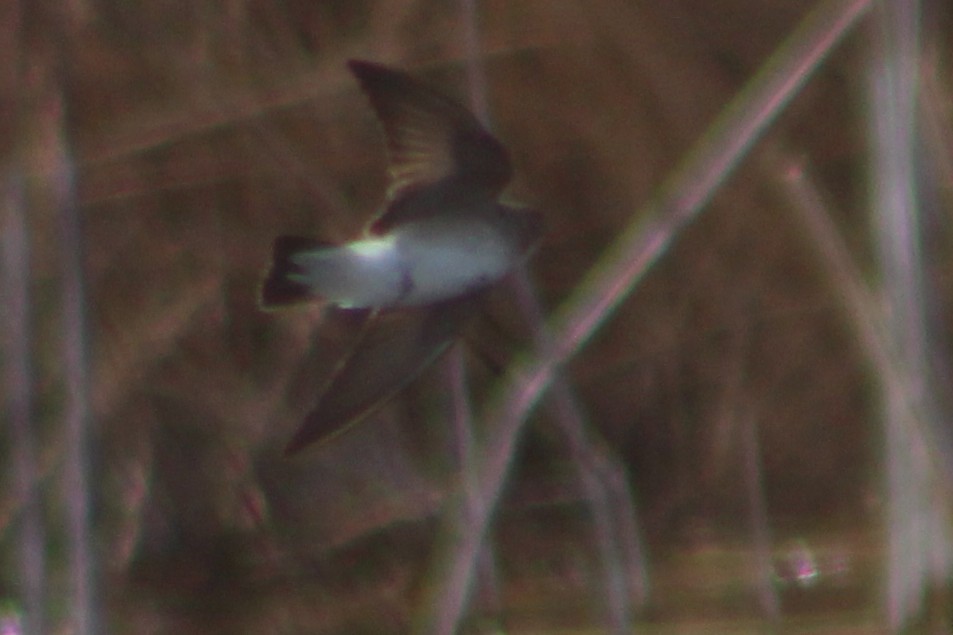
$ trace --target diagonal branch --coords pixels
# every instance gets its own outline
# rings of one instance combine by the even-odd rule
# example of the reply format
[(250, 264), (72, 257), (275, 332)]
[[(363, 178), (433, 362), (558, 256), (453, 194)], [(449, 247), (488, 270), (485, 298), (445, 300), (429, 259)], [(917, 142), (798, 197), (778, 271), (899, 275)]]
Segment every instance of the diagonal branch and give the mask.
[(725, 110), (680, 166), (662, 186), (657, 197), (642, 210), (586, 277), (573, 296), (558, 309), (551, 322), (552, 347), (518, 360), (508, 372), (503, 386), (485, 414), (488, 442), (478, 456), (479, 496), (484, 503), (465, 531), (454, 532), (455, 519), (460, 517), (459, 501), (447, 511), (447, 533), (455, 548), (447, 550), (452, 559), (440, 568), (440, 579), (434, 581), (441, 605), (455, 611), (462, 611), (469, 585), (443, 585), (444, 580), (472, 579), (475, 559), (511, 465), (526, 418), (553, 381), (560, 366), (578, 351), (602, 324), (674, 241), (679, 232), (694, 218), (762, 132), (779, 113), (826, 56), (870, 6), (872, 0), (827, 0), (816, 7)]

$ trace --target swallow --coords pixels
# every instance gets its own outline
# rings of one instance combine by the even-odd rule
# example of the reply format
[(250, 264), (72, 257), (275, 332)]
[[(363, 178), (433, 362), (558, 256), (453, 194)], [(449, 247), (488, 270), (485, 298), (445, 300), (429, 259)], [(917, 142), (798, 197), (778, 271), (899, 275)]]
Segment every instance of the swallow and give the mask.
[(543, 234), (539, 212), (499, 200), (513, 173), (507, 150), (464, 106), (405, 73), (372, 62), (353, 60), (347, 64), (369, 100), (383, 130), (388, 160), (389, 185), (382, 208), (357, 240), (342, 244), (295, 236), (280, 236), (274, 240), (271, 263), (261, 288), (260, 305), (265, 310), (276, 310), (306, 302), (321, 301), (334, 310), (353, 314), (361, 324), (361, 336), (351, 352), (338, 365), (327, 387), (286, 448), (290, 455), (311, 444), (329, 440), (367, 416), (409, 384), (453, 342), (468, 319), (478, 311), (480, 296), (528, 258)]

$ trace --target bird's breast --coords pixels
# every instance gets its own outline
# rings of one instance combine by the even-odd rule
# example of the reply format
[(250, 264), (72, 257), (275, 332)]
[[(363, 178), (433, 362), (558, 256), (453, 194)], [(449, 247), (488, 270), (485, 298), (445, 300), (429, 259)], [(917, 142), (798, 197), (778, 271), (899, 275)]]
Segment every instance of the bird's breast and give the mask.
[(465, 294), (487, 285), (501, 278), (511, 267), (516, 255), (511, 244), (493, 227), (478, 223), (463, 224), (458, 228), (439, 227), (432, 231), (412, 231), (398, 237), (396, 247), (405, 290), (398, 304), (407, 306), (429, 304)]

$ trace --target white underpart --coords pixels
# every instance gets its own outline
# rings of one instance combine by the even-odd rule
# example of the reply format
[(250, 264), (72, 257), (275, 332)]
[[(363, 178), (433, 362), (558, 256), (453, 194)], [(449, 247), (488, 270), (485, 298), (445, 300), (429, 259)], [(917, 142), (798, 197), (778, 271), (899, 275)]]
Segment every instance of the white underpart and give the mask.
[(311, 286), (315, 294), (343, 308), (383, 306), (394, 303), (400, 295), (400, 268), (393, 238), (385, 237), (354, 242), (338, 248), (325, 248), (297, 255), (294, 259), (305, 272), (301, 281)]
[(298, 278), (312, 287), (316, 294), (343, 308), (409, 306), (421, 306), (457, 297), (492, 283), (505, 275), (517, 256), (515, 246), (490, 224), (482, 222), (469, 222), (454, 218), (453, 222), (428, 222), (403, 226), (390, 235), (357, 241), (338, 248), (325, 248), (295, 256), (295, 261), (305, 272)]
[(423, 305), (455, 297), (491, 283), (503, 276), (512, 264), (515, 255), (512, 246), (492, 227), (483, 223), (469, 223), (465, 228), (455, 227), (445, 232), (441, 227), (411, 228), (398, 234), (397, 250), (406, 276), (404, 282), (413, 282), (409, 292), (398, 300), (397, 305)]

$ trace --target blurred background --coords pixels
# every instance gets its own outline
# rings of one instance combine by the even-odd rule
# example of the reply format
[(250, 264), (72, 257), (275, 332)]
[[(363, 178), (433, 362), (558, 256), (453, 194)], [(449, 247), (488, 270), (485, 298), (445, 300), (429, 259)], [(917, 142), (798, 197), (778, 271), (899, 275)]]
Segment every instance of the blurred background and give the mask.
[[(0, 8), (0, 212), (3, 425), (0, 429), (0, 633), (795, 633), (950, 632), (951, 338), (953, 302), (953, 94), (949, 2), (913, 3), (671, 0), (240, 0), (139, 2), (76, 0), (47, 4), (13, 0)], [(344, 241), (357, 236), (383, 200), (386, 160), (377, 122), (344, 63), (351, 57), (403, 68), (474, 108), (511, 151), (516, 174), (508, 196), (544, 212), (546, 237), (524, 273), (501, 285), (455, 347), (383, 410), (332, 443), (286, 459), (281, 451), (354, 337), (316, 306), (266, 315), (255, 299), (274, 236), (291, 233)], [(550, 387), (500, 455), (494, 406), (516, 385), (547, 332), (562, 349)], [(770, 124), (757, 142), (731, 150), (750, 114), (734, 107), (777, 79), (768, 107)], [(589, 336), (576, 338), (556, 316), (579, 307), (586, 292), (606, 299)], [(610, 247), (620, 236), (665, 242), (649, 258)], [(685, 167), (713, 152), (729, 156), (710, 183)], [(639, 277), (600, 288), (614, 254)], [(666, 202), (717, 185), (677, 219)], [(478, 476), (494, 474), (502, 488), (483, 498)], [(788, 69), (814, 44), (820, 53), (796, 73)], [(804, 21), (832, 34), (813, 44)]]

